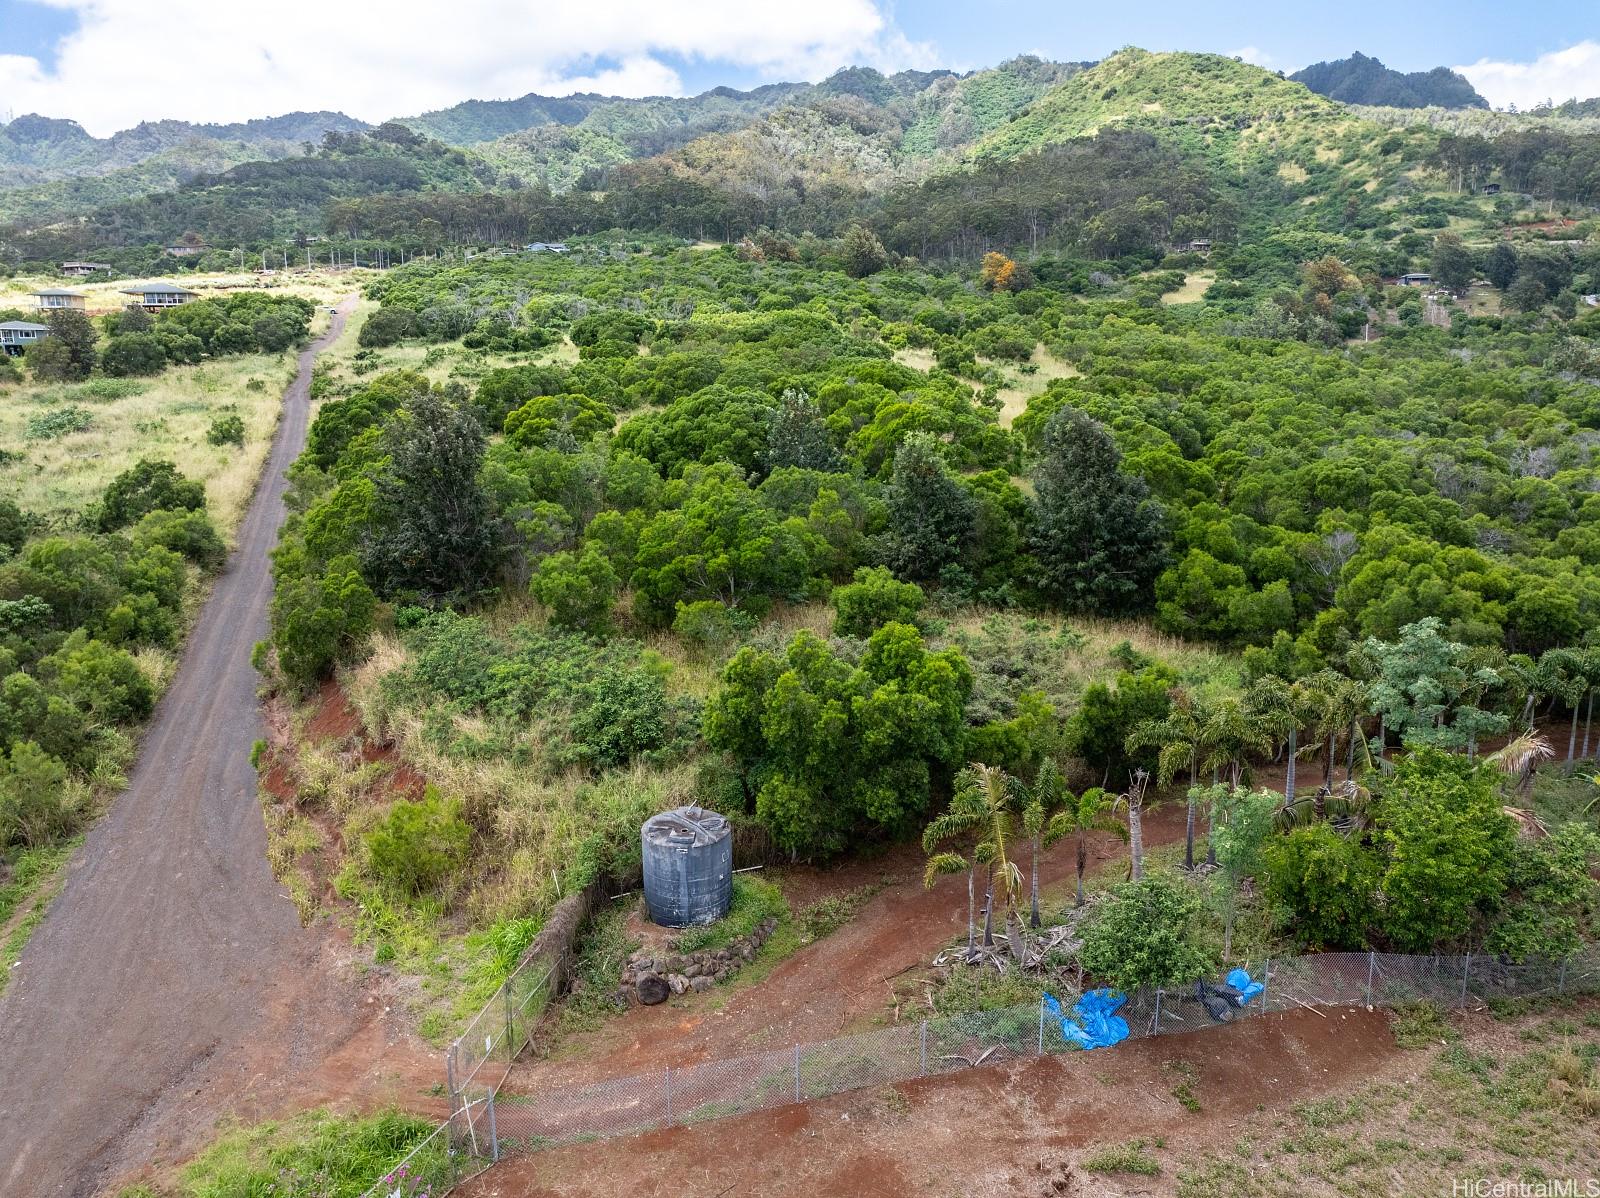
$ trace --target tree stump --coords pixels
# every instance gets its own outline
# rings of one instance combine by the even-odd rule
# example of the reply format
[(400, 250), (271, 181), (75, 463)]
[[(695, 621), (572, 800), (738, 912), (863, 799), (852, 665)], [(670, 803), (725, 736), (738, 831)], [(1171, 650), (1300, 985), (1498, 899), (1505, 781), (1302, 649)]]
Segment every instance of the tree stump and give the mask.
[(669, 995), (670, 991), (668, 984), (659, 974), (648, 973), (641, 976), (635, 984), (635, 990), (641, 1005), (656, 1005), (665, 1001)]

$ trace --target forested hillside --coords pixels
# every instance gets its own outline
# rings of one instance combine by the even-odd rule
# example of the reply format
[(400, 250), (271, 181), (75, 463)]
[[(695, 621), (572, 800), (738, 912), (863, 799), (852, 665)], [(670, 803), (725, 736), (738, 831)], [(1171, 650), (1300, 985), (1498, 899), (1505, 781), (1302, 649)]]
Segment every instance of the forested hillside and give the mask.
[(1463, 76), (1442, 66), (1419, 72), (1403, 73), (1388, 68), (1380, 61), (1357, 52), (1347, 59), (1316, 63), (1288, 77), (1319, 94), (1344, 103), (1409, 108), (1435, 107), (1488, 109), (1488, 103)]

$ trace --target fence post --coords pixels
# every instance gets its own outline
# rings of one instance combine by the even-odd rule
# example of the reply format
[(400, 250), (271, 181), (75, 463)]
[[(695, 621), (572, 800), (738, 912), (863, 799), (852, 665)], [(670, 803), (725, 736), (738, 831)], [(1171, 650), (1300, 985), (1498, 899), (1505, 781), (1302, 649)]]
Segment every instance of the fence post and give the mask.
[(1470, 973), (1471, 953), (1465, 954), (1463, 976), (1461, 985), (1459, 1006), (1465, 1007), (1467, 999), (1467, 990)]
[(1264, 1014), (1269, 1012), (1270, 987), (1272, 963), (1270, 956), (1265, 962), (1263, 978), (1263, 985), (1261, 1009)]
[(1372, 1006), (1373, 994), (1373, 985), (1375, 969), (1375, 951), (1369, 950), (1369, 968), (1366, 986), (1366, 1006), (1370, 1008)]
[(927, 1020), (922, 1020), (920, 1027), (920, 1076), (927, 1076), (927, 1039), (928, 1027)]
[(666, 1115), (666, 1121), (669, 1125), (674, 1121), (671, 1070), (670, 1066), (666, 1066), (664, 1073), (664, 1099)]
[(797, 1104), (802, 1101), (801, 1060), (801, 1047), (797, 1042), (794, 1047), (793, 1060), (795, 1100)]
[(1564, 981), (1568, 963), (1567, 959), (1562, 960), (1558, 978), (1558, 994), (1564, 993)]
[(1043, 1056), (1043, 1042), (1045, 1022), (1045, 1013), (1046, 1009), (1043, 994), (1041, 994), (1039, 1005), (1037, 1054)]
[(1155, 1008), (1152, 1027), (1152, 1034), (1159, 1035), (1164, 990), (1159, 986), (1156, 991), (1156, 997)]
[(490, 1090), (488, 1094), (487, 1109), (489, 1128), (489, 1135), (491, 1154), (491, 1163), (498, 1163), (500, 1158), (495, 1118), (494, 1091)]
[(447, 1089), (451, 1102), (452, 1115), (457, 1108), (457, 1089), (455, 1083), (455, 1059), (459, 1041), (455, 1041), (447, 1048), (445, 1056), (447, 1075)]
[(516, 1043), (514, 1031), (514, 1007), (512, 993), (511, 979), (509, 976), (501, 986), (505, 997), (505, 1011), (507, 1050), (508, 1061), (513, 1061), (520, 1050), (520, 1045)]

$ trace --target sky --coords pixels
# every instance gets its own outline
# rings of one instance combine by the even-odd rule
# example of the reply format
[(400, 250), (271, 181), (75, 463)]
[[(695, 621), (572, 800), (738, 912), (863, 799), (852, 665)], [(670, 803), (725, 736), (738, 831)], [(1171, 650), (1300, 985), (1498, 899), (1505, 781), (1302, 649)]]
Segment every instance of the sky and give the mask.
[(1359, 50), (1403, 71), (1454, 66), (1497, 107), (1600, 95), (1600, 0), (1416, 0), (1380, 8), (1286, 3), (1282, 0), (1148, 0), (1133, 6), (1073, 0), (808, 0), (455, 0), (447, 4), (394, 0), (0, 0), (0, 118), (30, 112), (75, 119), (99, 137), (148, 119), (234, 121), (298, 110), (336, 109), (372, 122), (444, 107), (465, 100), (590, 91), (621, 95), (687, 95), (723, 84), (743, 88), (774, 80), (820, 79), (841, 66), (971, 70), (1026, 52), (1061, 60), (1096, 60), (1124, 45), (1227, 53), (1284, 73)]

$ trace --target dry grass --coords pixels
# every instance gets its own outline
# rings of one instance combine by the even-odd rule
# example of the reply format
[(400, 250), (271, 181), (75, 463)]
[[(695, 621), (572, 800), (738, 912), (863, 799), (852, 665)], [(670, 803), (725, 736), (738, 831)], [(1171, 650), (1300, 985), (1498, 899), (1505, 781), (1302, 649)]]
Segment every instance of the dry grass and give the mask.
[(1171, 305), (1198, 302), (1202, 300), (1206, 291), (1216, 279), (1213, 272), (1194, 272), (1186, 275), (1183, 285), (1176, 290), (1165, 294), (1161, 297), (1161, 303)]
[(1032, 374), (1016, 373), (999, 392), (1001, 403), (999, 418), (1001, 425), (1009, 428), (1026, 409), (1028, 402), (1035, 396), (1042, 393), (1055, 380), (1080, 376), (1080, 372), (1070, 363), (1055, 356), (1042, 343), (1036, 346), (1029, 362), (1037, 368)]
[(936, 356), (931, 349), (908, 347), (895, 350), (892, 358), (897, 362), (913, 369), (926, 372), (934, 369), (937, 364)]
[[(256, 484), (278, 420), (282, 392), (294, 375), (293, 353), (225, 358), (195, 366), (171, 367), (159, 377), (140, 381), (140, 393), (117, 399), (96, 399), (91, 385), (27, 383), (8, 390), (0, 412), (0, 447), (19, 456), (0, 462), (0, 492), (10, 495), (24, 508), (58, 525), (67, 523), (98, 498), (111, 479), (143, 457), (173, 460), (186, 476), (205, 482), (209, 509), (227, 537), (235, 530)], [(53, 439), (27, 439), (28, 420), (69, 406), (85, 410), (91, 420), (87, 428)], [(214, 418), (231, 412), (241, 416), (246, 432), (245, 447), (209, 445), (205, 435)]]

